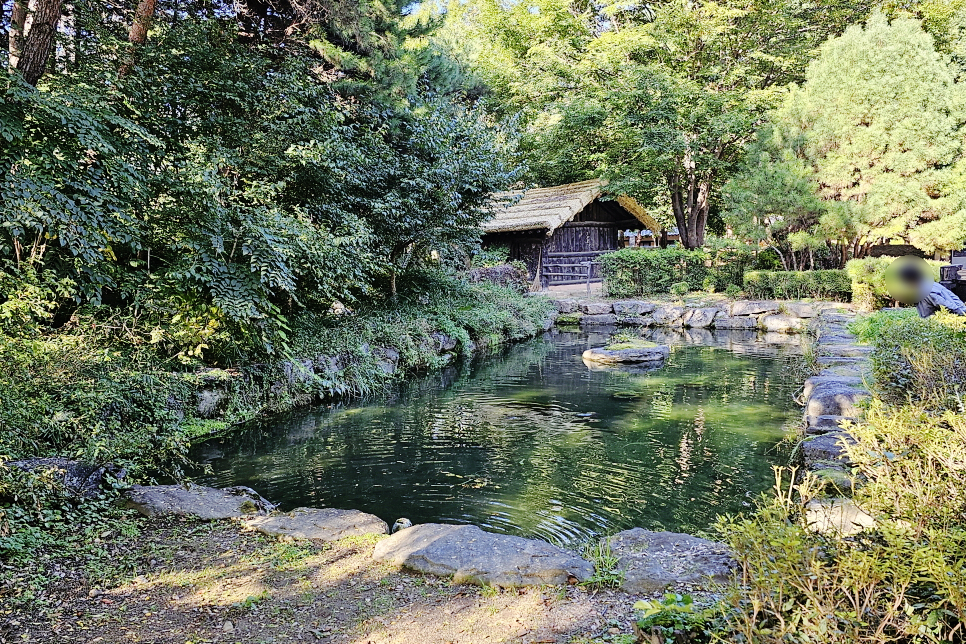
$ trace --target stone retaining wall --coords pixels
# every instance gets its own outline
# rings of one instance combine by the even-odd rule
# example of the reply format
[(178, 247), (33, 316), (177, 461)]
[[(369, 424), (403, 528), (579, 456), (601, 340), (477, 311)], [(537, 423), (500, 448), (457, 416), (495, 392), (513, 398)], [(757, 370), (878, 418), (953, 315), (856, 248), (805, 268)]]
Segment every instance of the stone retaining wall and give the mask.
[(554, 301), (561, 315), (557, 322), (576, 322), (583, 326), (617, 325), (633, 327), (673, 327), (703, 329), (711, 328), (716, 329), (758, 330), (781, 333), (800, 333), (806, 330), (810, 321), (825, 312), (842, 310), (844, 305), (840, 303), (818, 302), (737, 301), (710, 306), (694, 306), (635, 300), (611, 301), (567, 299), (559, 299)]

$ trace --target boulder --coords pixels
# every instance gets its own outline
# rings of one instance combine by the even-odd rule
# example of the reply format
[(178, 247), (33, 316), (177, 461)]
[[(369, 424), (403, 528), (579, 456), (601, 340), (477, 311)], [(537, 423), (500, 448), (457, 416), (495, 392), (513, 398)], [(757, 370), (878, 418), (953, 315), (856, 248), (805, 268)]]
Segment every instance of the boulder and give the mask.
[(573, 313), (577, 312), (579, 309), (579, 302), (575, 299), (561, 299), (559, 300), (554, 300), (554, 303), (557, 307), (558, 312), (562, 314)]
[(388, 534), (388, 524), (374, 515), (355, 510), (343, 510), (332, 508), (317, 509), (313, 508), (296, 508), (293, 512), (271, 516), (254, 518), (247, 523), (256, 530), (264, 534), (295, 539), (315, 539), (325, 541), (336, 541), (346, 537), (373, 534)]
[(706, 588), (716, 583), (726, 583), (730, 578), (734, 563), (727, 547), (721, 544), (689, 535), (669, 532), (654, 532), (636, 528), (616, 534), (608, 540), (610, 547), (624, 573), (623, 590), (634, 593), (655, 593), (682, 585)]
[(681, 325), (683, 317), (687, 310), (685, 307), (675, 306), (658, 307), (653, 311), (652, 316), (655, 325), (660, 326), (668, 326)]
[(846, 444), (855, 444), (855, 439), (848, 434), (840, 431), (816, 436), (806, 439), (800, 444), (803, 454), (808, 461), (825, 461), (840, 462), (848, 460), (845, 449)]
[(648, 347), (639, 347), (623, 349), (616, 349), (596, 348), (585, 351), (582, 355), (583, 361), (599, 364), (616, 364), (663, 363), (669, 355), (669, 347), (665, 344)]
[(585, 314), (580, 319), (580, 324), (583, 325), (597, 326), (604, 325), (614, 325), (618, 324), (619, 320), (617, 316), (613, 314)]
[(610, 314), (614, 312), (613, 306), (608, 302), (585, 302), (580, 304), (580, 310), (586, 315), (594, 315), (592, 316)]
[(758, 323), (756, 317), (741, 317), (718, 315), (713, 322), (716, 329), (728, 329), (749, 330), (758, 328)]
[(766, 331), (782, 333), (797, 333), (803, 330), (805, 326), (804, 321), (800, 318), (784, 314), (774, 314), (765, 316), (762, 320), (762, 325)]
[(811, 318), (816, 317), (819, 313), (818, 308), (813, 304), (801, 302), (785, 302), (784, 307), (788, 314), (800, 318)]
[(683, 318), (683, 326), (698, 329), (705, 329), (712, 326), (716, 317), (721, 311), (715, 308), (699, 308), (688, 311)]
[(644, 315), (650, 313), (655, 310), (656, 305), (651, 302), (631, 300), (632, 301), (619, 301), (613, 303), (613, 312), (619, 315)]
[(436, 350), (440, 352), (450, 352), (455, 350), (458, 345), (458, 340), (450, 335), (440, 332), (434, 332), (430, 334), (430, 338), (434, 341)]
[(809, 395), (806, 405), (805, 414), (809, 416), (816, 416), (834, 415), (852, 417), (857, 417), (859, 413), (858, 403), (870, 396), (867, 390), (845, 386), (830, 385), (815, 386)]
[(112, 464), (108, 464), (100, 466), (58, 457), (52, 458), (33, 458), (7, 462), (6, 466), (28, 472), (47, 470), (52, 470), (54, 474), (62, 483), (67, 494), (74, 497), (93, 498), (97, 496), (105, 483), (110, 483), (109, 479), (120, 480), (126, 477), (126, 470)]
[(852, 501), (848, 499), (825, 499), (821, 500), (813, 500), (807, 504), (805, 514), (806, 523), (810, 529), (818, 533), (845, 536), (853, 535), (876, 525), (873, 517), (861, 509)]
[(396, 371), (400, 358), (400, 353), (396, 349), (388, 347), (374, 349), (373, 354), (377, 361), (377, 366), (384, 374), (391, 375)]
[(653, 325), (653, 320), (650, 316), (634, 315), (624, 316), (619, 318), (619, 324), (626, 326), (634, 326), (643, 327)]
[(840, 364), (838, 365), (832, 365), (827, 368), (821, 370), (818, 375), (821, 376), (834, 376), (850, 378), (860, 378), (864, 381), (871, 377), (871, 373), (865, 364)]
[(453, 577), (454, 582), (501, 586), (523, 586), (572, 583), (587, 580), (594, 574), (593, 565), (571, 553), (543, 541), (485, 532), (476, 526), (439, 524), (418, 524), (398, 532), (378, 543), (373, 554), (376, 560), (428, 574)]
[(808, 398), (817, 387), (825, 387), (850, 388), (856, 387), (861, 388), (863, 384), (863, 380), (858, 377), (828, 376), (812, 376), (804, 382), (803, 397)]
[(769, 301), (738, 301), (733, 303), (731, 310), (731, 316), (735, 317), (742, 316), (755, 316), (767, 313), (774, 313), (778, 311), (779, 307), (777, 302)]
[(160, 516), (167, 515), (196, 517), (209, 520), (269, 514), (275, 506), (263, 498), (252, 489), (242, 486), (219, 489), (194, 485), (174, 485), (140, 486), (136, 485), (127, 491), (128, 505), (146, 516)]

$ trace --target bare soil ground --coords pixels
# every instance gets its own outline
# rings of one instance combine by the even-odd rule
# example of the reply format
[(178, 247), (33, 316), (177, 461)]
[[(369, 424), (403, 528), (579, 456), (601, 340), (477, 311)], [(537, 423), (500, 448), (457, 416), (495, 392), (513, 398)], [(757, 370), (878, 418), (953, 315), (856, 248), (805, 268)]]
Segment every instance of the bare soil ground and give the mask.
[[(631, 627), (633, 596), (618, 591), (552, 587), (502, 590), (452, 584), (447, 580), (403, 572), (372, 561), (371, 554), (377, 538), (343, 540), (334, 544), (278, 541), (247, 531), (236, 523), (181, 520), (141, 520), (140, 533), (104, 539), (104, 560), (86, 557), (43, 563), (44, 570), (21, 570), (22, 575), (46, 574), (48, 587), (34, 602), (14, 606), (0, 595), (0, 642), (138, 643), (167, 644), (300, 642), (459, 644), (508, 642), (537, 643), (634, 642)], [(92, 585), (91, 579), (113, 579), (102, 586)]]

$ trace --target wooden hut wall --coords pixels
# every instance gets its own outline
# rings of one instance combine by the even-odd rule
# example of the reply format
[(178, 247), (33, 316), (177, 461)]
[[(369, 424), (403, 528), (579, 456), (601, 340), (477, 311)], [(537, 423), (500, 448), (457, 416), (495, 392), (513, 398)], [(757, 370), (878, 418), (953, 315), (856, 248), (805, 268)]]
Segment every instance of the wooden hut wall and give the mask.
[[(599, 255), (619, 249), (619, 233), (623, 228), (640, 226), (640, 222), (616, 202), (596, 200), (571, 220), (556, 230), (544, 245), (541, 276), (543, 285), (586, 283), (588, 269), (581, 263), (595, 260)], [(591, 269), (591, 281), (600, 281), (599, 267), (593, 265)]]

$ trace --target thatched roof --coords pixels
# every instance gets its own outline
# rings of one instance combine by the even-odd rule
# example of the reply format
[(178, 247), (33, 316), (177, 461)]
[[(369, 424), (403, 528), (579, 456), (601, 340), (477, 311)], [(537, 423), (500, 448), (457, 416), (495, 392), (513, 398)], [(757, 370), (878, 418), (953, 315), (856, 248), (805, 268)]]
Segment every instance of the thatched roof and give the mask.
[[(521, 192), (506, 192), (493, 195), (498, 203), (494, 208), (495, 217), (483, 224), (483, 230), (487, 233), (539, 230), (546, 230), (547, 236), (573, 218), (591, 203), (605, 194), (606, 180), (590, 180), (581, 182), (545, 188), (536, 188)], [(634, 199), (620, 195), (615, 201), (656, 235), (662, 228)], [(503, 204), (509, 199), (519, 199), (508, 206)]]

